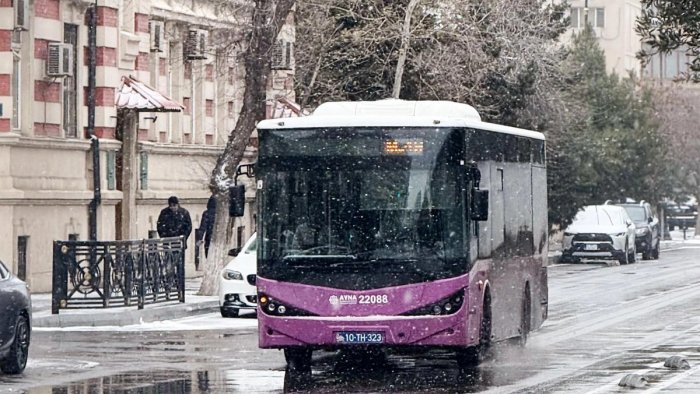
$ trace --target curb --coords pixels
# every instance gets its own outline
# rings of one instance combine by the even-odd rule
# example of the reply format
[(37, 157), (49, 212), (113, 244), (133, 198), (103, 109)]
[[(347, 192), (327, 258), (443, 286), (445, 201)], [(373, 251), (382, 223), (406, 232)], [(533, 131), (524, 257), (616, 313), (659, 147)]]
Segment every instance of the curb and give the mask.
[(142, 323), (176, 319), (219, 311), (219, 305), (218, 300), (213, 300), (189, 304), (178, 304), (160, 305), (149, 309), (148, 305), (141, 310), (120, 308), (94, 309), (92, 313), (86, 313), (84, 309), (77, 313), (70, 313), (76, 310), (62, 310), (62, 314), (43, 316), (32, 316), (32, 327), (57, 328), (88, 326), (92, 327), (99, 326), (119, 326), (134, 325)]
[(552, 265), (559, 264), (561, 256), (561, 253), (554, 253), (548, 255), (548, 265)]

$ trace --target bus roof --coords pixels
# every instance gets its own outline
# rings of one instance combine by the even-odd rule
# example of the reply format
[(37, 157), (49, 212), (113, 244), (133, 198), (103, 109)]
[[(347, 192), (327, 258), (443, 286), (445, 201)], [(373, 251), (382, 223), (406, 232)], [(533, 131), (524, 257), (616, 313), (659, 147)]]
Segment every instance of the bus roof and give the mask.
[(309, 116), (290, 118), (262, 120), (257, 126), (258, 129), (282, 129), (323, 128), (336, 127), (340, 128), (361, 127), (458, 127), (473, 128), (544, 140), (544, 135), (538, 132), (484, 122), (482, 122), (478, 112), (470, 105), (447, 101), (411, 101), (392, 99), (385, 100), (358, 102), (331, 102), (322, 104)]

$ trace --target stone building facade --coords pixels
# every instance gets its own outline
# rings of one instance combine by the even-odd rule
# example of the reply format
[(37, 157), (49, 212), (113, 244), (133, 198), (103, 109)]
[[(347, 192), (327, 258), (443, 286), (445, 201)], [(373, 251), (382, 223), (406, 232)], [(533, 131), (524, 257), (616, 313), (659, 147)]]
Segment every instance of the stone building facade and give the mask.
[[(215, 2), (203, 0), (99, 0), (97, 4), (95, 118), (94, 137), (99, 139), (101, 203), (97, 210), (97, 238), (101, 240), (121, 239), (121, 205), (125, 180), (120, 178), (122, 138), (117, 129), (115, 95), (123, 76), (130, 75), (184, 106), (184, 112), (162, 113), (140, 113), (137, 152), (133, 165), (137, 168), (135, 233), (131, 238), (147, 238), (150, 230), (155, 230), (158, 215), (170, 195), (178, 195), (182, 205), (189, 210), (196, 229), (210, 194), (207, 187), (210, 173), (236, 121), (241, 107), (245, 71), (242, 59), (247, 1)], [(87, 134), (88, 116), (88, 10), (95, 2), (79, 0), (0, 0), (0, 116), (0, 259), (25, 278), (36, 293), (51, 290), (52, 241), (71, 238), (88, 239), (88, 207), (93, 197), (93, 164), (90, 138)], [(273, 111), (272, 99), (279, 95), (293, 99), (293, 13), (280, 33), (278, 44), (272, 54), (274, 69), (268, 88), (269, 108)], [(247, 216), (236, 220), (232, 247), (244, 242), (254, 229), (253, 209), (247, 209)], [(189, 240), (187, 273), (194, 276), (194, 231)], [(242, 162), (256, 160), (253, 143)], [(250, 186), (249, 202), (253, 205), (253, 190)]]

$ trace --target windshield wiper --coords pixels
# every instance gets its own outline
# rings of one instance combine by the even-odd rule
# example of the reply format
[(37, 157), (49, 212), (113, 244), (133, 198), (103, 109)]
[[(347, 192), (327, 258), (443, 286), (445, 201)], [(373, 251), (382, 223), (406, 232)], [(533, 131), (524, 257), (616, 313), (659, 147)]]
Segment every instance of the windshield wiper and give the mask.
[(354, 261), (358, 258), (354, 255), (316, 255), (298, 254), (292, 255), (284, 256), (282, 260), (290, 264), (295, 265), (319, 265), (325, 263), (326, 265), (330, 265), (339, 260), (348, 261)]

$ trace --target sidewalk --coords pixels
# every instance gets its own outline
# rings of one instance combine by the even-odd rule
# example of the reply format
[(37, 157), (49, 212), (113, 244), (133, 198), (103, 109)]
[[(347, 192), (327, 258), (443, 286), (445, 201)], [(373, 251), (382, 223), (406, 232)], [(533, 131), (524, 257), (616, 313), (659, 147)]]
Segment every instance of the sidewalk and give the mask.
[(137, 306), (87, 309), (61, 309), (58, 315), (51, 315), (51, 293), (32, 294), (32, 319), (33, 327), (52, 327), (103, 326), (123, 326), (157, 321), (177, 319), (200, 314), (215, 312), (219, 311), (218, 296), (200, 296), (196, 295), (201, 282), (201, 278), (186, 279), (185, 290), (185, 303), (172, 302), (144, 305), (144, 309), (139, 310)]

